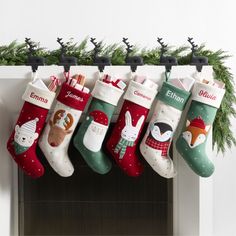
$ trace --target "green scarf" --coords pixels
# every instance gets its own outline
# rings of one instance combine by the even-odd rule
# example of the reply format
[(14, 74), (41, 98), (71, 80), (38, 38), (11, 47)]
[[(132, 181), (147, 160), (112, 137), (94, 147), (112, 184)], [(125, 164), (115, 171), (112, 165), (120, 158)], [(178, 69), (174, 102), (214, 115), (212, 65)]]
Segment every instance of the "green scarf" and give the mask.
[(129, 141), (121, 137), (115, 148), (114, 152), (117, 153), (120, 151), (119, 159), (122, 159), (125, 153), (128, 146), (132, 147), (133, 145), (134, 147), (134, 141)]

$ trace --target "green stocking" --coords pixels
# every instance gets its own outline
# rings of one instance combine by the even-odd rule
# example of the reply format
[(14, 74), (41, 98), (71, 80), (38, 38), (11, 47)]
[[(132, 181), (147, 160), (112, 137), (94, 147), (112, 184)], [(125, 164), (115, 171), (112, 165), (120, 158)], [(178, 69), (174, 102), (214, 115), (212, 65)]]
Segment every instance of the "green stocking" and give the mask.
[(99, 80), (96, 83), (92, 93), (93, 98), (90, 105), (84, 121), (81, 125), (73, 141), (75, 146), (81, 154), (88, 165), (96, 172), (100, 174), (104, 174), (110, 171), (111, 167), (111, 163), (108, 157), (105, 155), (101, 149), (102, 145), (111, 120), (111, 118), (121, 95), (123, 94), (123, 90), (122, 90)]
[(207, 157), (206, 152), (206, 145), (209, 131), (214, 121), (217, 110), (219, 107), (223, 98), (225, 90), (220, 88), (214, 87), (204, 83), (196, 82), (193, 89), (192, 97), (192, 101), (190, 107), (188, 111), (186, 120), (181, 134), (177, 140), (176, 147), (178, 151), (193, 171), (200, 176), (205, 177), (209, 177), (214, 171), (214, 166), (211, 160)]

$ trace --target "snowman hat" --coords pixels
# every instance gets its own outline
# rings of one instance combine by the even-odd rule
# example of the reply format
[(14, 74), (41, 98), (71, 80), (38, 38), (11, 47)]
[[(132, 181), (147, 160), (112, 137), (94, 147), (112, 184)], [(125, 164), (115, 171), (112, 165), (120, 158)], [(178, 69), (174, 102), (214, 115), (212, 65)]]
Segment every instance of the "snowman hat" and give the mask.
[(104, 112), (97, 110), (94, 111), (89, 114), (89, 116), (93, 117), (94, 121), (95, 122), (105, 126), (108, 126), (108, 118)]
[(33, 119), (35, 120), (31, 120), (25, 123), (21, 126), (21, 131), (28, 134), (34, 134), (36, 130), (36, 123), (40, 120), (37, 118)]

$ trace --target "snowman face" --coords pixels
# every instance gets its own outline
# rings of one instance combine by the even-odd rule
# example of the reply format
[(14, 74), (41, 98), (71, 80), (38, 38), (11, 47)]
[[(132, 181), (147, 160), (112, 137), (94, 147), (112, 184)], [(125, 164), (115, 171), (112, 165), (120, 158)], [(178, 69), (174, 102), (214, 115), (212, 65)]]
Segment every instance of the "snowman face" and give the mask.
[(166, 132), (161, 133), (159, 126), (155, 125), (154, 125), (153, 129), (152, 127), (151, 133), (154, 139), (158, 140), (156, 141), (164, 142), (168, 141), (172, 136), (172, 133), (174, 133), (170, 130), (164, 131)]
[(38, 138), (38, 133), (32, 133), (34, 134), (27, 133), (21, 130), (21, 128), (17, 125), (16, 124), (15, 130), (14, 141), (20, 145), (26, 147), (31, 147), (34, 142), (34, 140)]

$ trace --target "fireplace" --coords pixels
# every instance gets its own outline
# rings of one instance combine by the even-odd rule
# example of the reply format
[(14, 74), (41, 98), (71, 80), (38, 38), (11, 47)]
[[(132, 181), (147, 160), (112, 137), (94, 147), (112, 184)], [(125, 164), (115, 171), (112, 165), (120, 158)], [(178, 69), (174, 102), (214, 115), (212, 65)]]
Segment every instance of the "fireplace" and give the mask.
[(69, 154), (75, 167), (75, 171), (71, 178), (63, 178), (57, 175), (51, 168), (45, 160), (40, 150), (38, 150), (38, 156), (40, 156), (46, 170), (45, 176), (35, 181), (21, 173), (19, 175), (19, 231), (20, 235), (110, 235), (156, 235), (172, 235), (172, 217), (173, 207), (172, 180), (168, 180), (158, 176), (147, 164), (143, 175), (137, 178), (127, 177), (113, 162), (113, 167), (109, 174), (103, 175), (96, 174), (88, 167), (76, 149), (70, 144)]

